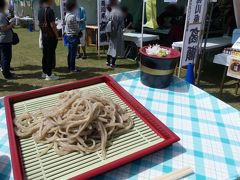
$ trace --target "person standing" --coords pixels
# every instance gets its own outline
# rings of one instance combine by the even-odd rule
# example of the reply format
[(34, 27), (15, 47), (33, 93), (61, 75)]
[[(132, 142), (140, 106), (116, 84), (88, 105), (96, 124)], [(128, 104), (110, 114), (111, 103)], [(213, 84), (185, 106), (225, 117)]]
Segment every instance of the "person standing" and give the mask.
[(118, 56), (124, 57), (124, 42), (123, 38), (124, 20), (123, 15), (121, 10), (118, 5), (118, 0), (110, 0), (110, 3), (111, 11), (109, 15), (109, 21), (107, 25), (106, 31), (108, 36), (109, 42), (109, 46), (107, 54), (107, 60), (106, 64), (111, 67), (114, 68), (116, 65), (116, 60)]
[(5, 79), (11, 79), (13, 78), (13, 74), (10, 71), (10, 65), (12, 57), (12, 45), (13, 33), (12, 29), (14, 25), (15, 24), (13, 20), (8, 21), (7, 16), (7, 15), (5, 12), (7, 4), (6, 4), (5, 0), (1, 0), (0, 3), (0, 55), (1, 63), (2, 73)]
[(133, 17), (129, 12), (127, 7), (122, 7), (122, 10), (124, 18), (124, 27), (126, 30), (131, 29), (133, 29)]
[[(86, 22), (87, 18), (86, 16), (86, 12), (84, 8), (85, 7), (81, 7), (78, 9), (77, 16), (77, 20), (79, 23), (80, 31), (82, 32), (82, 36), (80, 38), (80, 46), (78, 46), (78, 58), (87, 59), (86, 48)], [(83, 55), (81, 55), (80, 50), (82, 47)]]
[(42, 33), (42, 43), (43, 49), (42, 68), (43, 72), (41, 77), (46, 79), (44, 80), (55, 80), (59, 79), (59, 77), (54, 75), (52, 72), (53, 67), (54, 69), (56, 58), (56, 53), (55, 53), (58, 42), (58, 35), (56, 26), (55, 21), (55, 15), (53, 9), (49, 6), (53, 5), (54, 1), (55, 0), (40, 0), (42, 5), (40, 8), (38, 15), (39, 25), (40, 28)]
[(79, 36), (81, 31), (80, 30), (79, 25), (77, 21), (76, 12), (75, 14), (77, 7), (77, 1), (75, 0), (67, 0), (66, 5), (67, 15), (66, 13), (65, 20), (66, 24), (65, 29), (65, 33), (67, 37), (68, 45), (68, 66), (69, 72), (76, 73), (80, 72), (80, 70), (76, 69), (75, 63), (76, 61), (77, 50), (79, 42)]

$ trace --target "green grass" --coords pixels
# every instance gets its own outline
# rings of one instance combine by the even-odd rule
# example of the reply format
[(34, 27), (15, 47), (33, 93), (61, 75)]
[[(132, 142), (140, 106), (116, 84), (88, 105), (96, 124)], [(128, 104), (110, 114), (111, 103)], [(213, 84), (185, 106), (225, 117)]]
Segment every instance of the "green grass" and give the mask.
[[(59, 84), (87, 78), (104, 74), (112, 74), (127, 71), (134, 70), (138, 68), (138, 67), (134, 61), (126, 59), (121, 59), (117, 61), (118, 66), (115, 70), (105, 66), (105, 59), (106, 59), (104, 55), (98, 58), (96, 52), (96, 48), (88, 48), (88, 52), (89, 58), (86, 60), (77, 60), (77, 66), (83, 71), (78, 74), (70, 74), (66, 73), (67, 68), (66, 64), (67, 50), (63, 45), (63, 41), (59, 41), (58, 47), (56, 52), (57, 56), (57, 66), (55, 70), (56, 74), (60, 76), (61, 79), (57, 81), (46, 81), (41, 79), (41, 63), (42, 53), (38, 46), (38, 32), (29, 33), (26, 29), (19, 28), (15, 30), (19, 35), (21, 41), (19, 45), (13, 47), (13, 52), (12, 67), (14, 67), (17, 77), (15, 80), (7, 81), (3, 80), (1, 75), (0, 78), (0, 97), (16, 93), (39, 88), (52, 86)], [(204, 69), (202, 79), (201, 88), (206, 91), (238, 109), (240, 109), (240, 96), (234, 94), (236, 81), (232, 79), (227, 79), (227, 83), (222, 96), (219, 97), (219, 86), (221, 79), (223, 71), (223, 67), (221, 66), (208, 63)], [(185, 72), (183, 72), (181, 77), (184, 77)]]
[(58, 46), (56, 51), (57, 57), (57, 66), (55, 70), (54, 70), (57, 75), (60, 76), (60, 80), (56, 81), (46, 81), (41, 79), (41, 62), (42, 54), (41, 49), (38, 48), (38, 32), (31, 33), (24, 29), (19, 28), (14, 30), (18, 33), (21, 43), (13, 48), (13, 57), (11, 65), (15, 69), (14, 73), (16, 73), (17, 77), (15, 80), (7, 81), (3, 80), (0, 74), (0, 96), (3, 96), (29, 90), (40, 88), (73, 81), (87, 78), (104, 74), (110, 74), (133, 70), (137, 69), (137, 66), (135, 62), (131, 60), (121, 59), (117, 61), (119, 66), (115, 69), (110, 68), (105, 65), (106, 60), (105, 56), (97, 57), (96, 51), (95, 47), (88, 48), (88, 54), (89, 58), (86, 60), (77, 60), (76, 63), (78, 67), (83, 71), (78, 74), (71, 74), (67, 73), (67, 49), (63, 45), (63, 41), (59, 41)]

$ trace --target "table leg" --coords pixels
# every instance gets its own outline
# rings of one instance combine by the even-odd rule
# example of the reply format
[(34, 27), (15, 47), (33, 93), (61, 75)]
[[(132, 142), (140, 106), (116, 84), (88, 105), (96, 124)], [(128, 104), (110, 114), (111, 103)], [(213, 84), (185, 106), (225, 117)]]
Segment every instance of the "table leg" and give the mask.
[(235, 94), (238, 95), (238, 91), (240, 86), (240, 80), (238, 80), (238, 82), (236, 84)]
[(99, 43), (98, 40), (99, 36), (98, 38), (98, 30), (95, 31), (96, 45), (96, 49), (98, 53), (98, 56), (100, 56), (100, 45), (97, 43)]
[(228, 68), (229, 67), (225, 66), (223, 75), (222, 80), (220, 86), (220, 93), (219, 91), (221, 97), (222, 94), (225, 81)]
[(195, 66), (195, 72), (194, 70), (195, 74), (195, 78), (197, 76), (196, 84), (199, 86), (200, 85), (201, 77), (201, 73), (205, 58), (203, 54), (202, 57), (201, 56), (199, 61)]

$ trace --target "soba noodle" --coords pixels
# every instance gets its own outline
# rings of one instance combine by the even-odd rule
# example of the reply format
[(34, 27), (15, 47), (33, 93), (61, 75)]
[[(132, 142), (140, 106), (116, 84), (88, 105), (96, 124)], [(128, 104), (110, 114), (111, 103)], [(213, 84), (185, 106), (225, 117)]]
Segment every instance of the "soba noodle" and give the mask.
[(95, 152), (100, 150), (104, 160), (106, 157), (106, 147), (110, 144), (113, 137), (125, 133), (131, 129), (134, 125), (133, 121), (127, 112), (121, 108), (118, 104), (114, 103), (111, 98), (101, 94), (91, 93), (82, 93), (78, 91), (70, 91), (60, 94), (57, 105), (49, 109), (43, 109), (33, 113), (24, 113), (15, 119), (16, 133), (20, 138), (27, 138), (32, 137), (36, 143), (41, 143), (48, 144), (48, 147), (39, 154), (40, 156), (46, 154), (52, 147), (58, 155), (64, 155), (72, 152), (87, 153)]

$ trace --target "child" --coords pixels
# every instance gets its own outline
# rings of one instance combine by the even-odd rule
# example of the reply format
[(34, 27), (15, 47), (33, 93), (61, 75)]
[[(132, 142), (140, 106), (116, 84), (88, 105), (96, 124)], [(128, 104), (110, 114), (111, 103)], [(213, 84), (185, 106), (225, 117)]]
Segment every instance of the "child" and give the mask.
[(78, 24), (75, 12), (77, 8), (77, 1), (75, 0), (67, 0), (66, 5), (67, 13), (65, 17), (66, 26), (65, 27), (65, 32), (67, 37), (68, 43), (68, 66), (69, 72), (76, 73), (80, 72), (80, 70), (77, 70), (75, 66), (75, 62), (77, 53), (77, 50), (79, 42), (79, 37), (80, 31), (79, 24)]
[[(87, 17), (86, 16), (86, 12), (84, 8), (85, 7), (80, 7), (78, 10), (77, 17), (78, 15), (77, 19), (79, 23), (79, 27), (81, 32), (82, 32), (82, 36), (80, 38), (80, 46), (78, 48), (78, 58), (87, 59), (86, 48), (86, 41), (85, 43), (86, 35), (86, 21)], [(80, 51), (80, 47), (82, 48), (83, 53), (82, 57)]]

